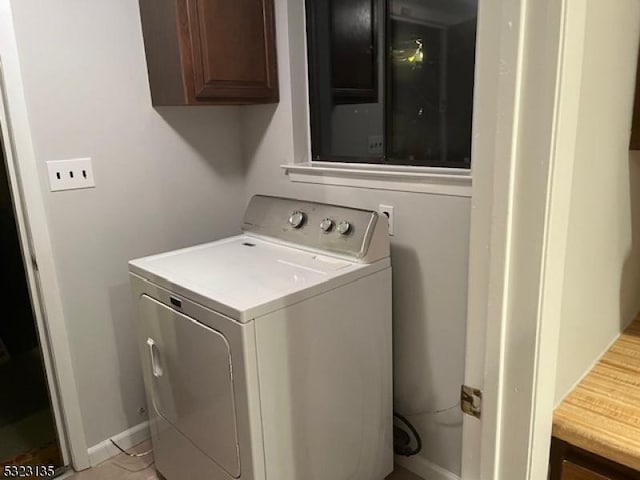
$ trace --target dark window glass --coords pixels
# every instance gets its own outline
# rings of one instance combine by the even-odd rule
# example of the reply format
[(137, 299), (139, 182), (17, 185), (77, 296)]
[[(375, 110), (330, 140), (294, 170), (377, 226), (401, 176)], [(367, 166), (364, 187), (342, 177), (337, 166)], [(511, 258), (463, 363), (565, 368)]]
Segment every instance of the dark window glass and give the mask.
[(477, 0), (307, 0), (307, 21), (312, 147), (313, 160), (469, 168), (470, 164)]

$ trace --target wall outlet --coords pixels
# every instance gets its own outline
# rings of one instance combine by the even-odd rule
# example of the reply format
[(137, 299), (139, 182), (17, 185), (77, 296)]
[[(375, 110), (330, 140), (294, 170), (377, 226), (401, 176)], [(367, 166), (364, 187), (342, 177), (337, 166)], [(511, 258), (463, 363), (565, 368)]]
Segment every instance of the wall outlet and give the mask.
[(378, 209), (378, 213), (386, 216), (388, 221), (389, 235), (394, 235), (394, 206), (380, 204)]
[(94, 188), (95, 184), (92, 167), (91, 158), (80, 158), (76, 159), (47, 161), (48, 174), (51, 192), (58, 191), (75, 189)]
[(381, 135), (374, 136), (368, 136), (368, 153), (372, 155), (382, 155), (383, 153), (384, 141), (384, 137)]

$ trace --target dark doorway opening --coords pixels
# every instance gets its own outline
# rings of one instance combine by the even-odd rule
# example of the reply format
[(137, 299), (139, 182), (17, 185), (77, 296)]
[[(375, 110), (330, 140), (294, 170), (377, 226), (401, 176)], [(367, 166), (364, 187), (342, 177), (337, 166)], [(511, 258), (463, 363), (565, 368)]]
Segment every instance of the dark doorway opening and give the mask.
[(2, 312), (0, 316), (0, 471), (4, 471), (5, 466), (46, 466), (57, 468), (62, 466), (62, 462), (43, 361), (43, 356), (37, 332), (21, 248), (20, 239), (8, 177), (4, 146), (0, 141), (0, 284), (3, 288)]

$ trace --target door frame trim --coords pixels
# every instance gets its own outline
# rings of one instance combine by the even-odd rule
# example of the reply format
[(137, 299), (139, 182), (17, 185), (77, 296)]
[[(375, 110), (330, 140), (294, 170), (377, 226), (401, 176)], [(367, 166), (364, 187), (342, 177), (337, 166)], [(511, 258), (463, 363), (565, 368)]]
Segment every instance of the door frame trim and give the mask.
[[(0, 124), (10, 185), (30, 292), (38, 331), (45, 361), (45, 368), (51, 393), (54, 415), (60, 439), (63, 461), (67, 464), (70, 460), (75, 470), (90, 468), (89, 459), (78, 394), (73, 368), (66, 325), (54, 259), (36, 158), (33, 147), (11, 9), (10, 0), (0, 0), (0, 87), (2, 98), (0, 105)], [(32, 260), (37, 261), (37, 270)]]
[(482, 421), (465, 416), (463, 438), (463, 479), (546, 479), (553, 414), (558, 341), (568, 221), (582, 63), (581, 46), (574, 35), (583, 23), (584, 10), (570, 8), (568, 0), (486, 0), (481, 6), (479, 18), (483, 17), (486, 37), (479, 36), (479, 67), (485, 74), (476, 81), (485, 96), (476, 102), (474, 150), (476, 162), (472, 166), (474, 177), (472, 199), (467, 347), (465, 383), (484, 390)]

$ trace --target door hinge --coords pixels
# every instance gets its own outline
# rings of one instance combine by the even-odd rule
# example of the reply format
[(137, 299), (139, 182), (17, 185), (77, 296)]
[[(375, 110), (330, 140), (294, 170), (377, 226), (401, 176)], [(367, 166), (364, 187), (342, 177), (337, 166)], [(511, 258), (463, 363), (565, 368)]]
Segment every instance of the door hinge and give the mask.
[(34, 254), (31, 254), (31, 262), (34, 270), (37, 271), (38, 271), (38, 265), (37, 260)]
[(482, 391), (476, 388), (465, 385), (462, 385), (460, 399), (461, 410), (466, 414), (477, 418), (481, 418), (482, 402)]

